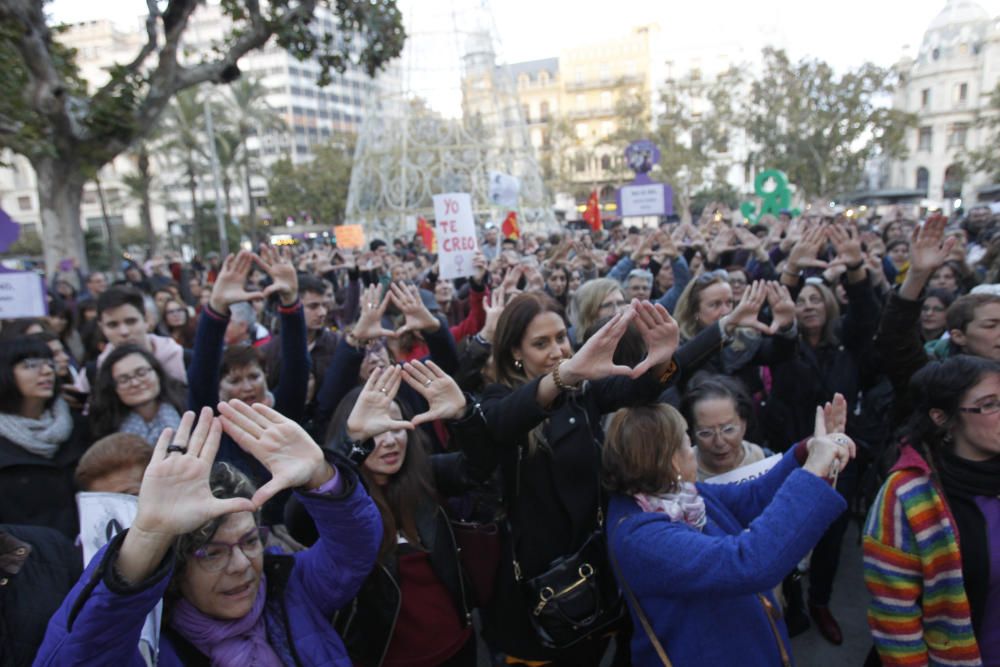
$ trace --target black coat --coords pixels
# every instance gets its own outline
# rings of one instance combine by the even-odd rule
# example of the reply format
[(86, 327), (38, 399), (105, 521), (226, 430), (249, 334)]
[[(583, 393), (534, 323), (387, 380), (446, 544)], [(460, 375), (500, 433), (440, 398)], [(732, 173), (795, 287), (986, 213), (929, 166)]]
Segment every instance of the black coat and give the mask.
[(31, 664), (41, 643), (49, 621), (82, 573), (82, 555), (69, 539), (53, 529), (39, 526), (0, 525), (0, 667), (18, 667)]
[(89, 444), (85, 419), (74, 413), (74, 428), (69, 438), (60, 448), (52, 460), (33, 454), (7, 439), (0, 436), (0, 523), (39, 525), (57, 529), (69, 538), (75, 538), (79, 531), (78, 515), (75, 500), (74, 471), (79, 460)]
[[(514, 576), (512, 542), (516, 542), (517, 557), (525, 580), (543, 573), (556, 558), (575, 553), (598, 526), (598, 512), (607, 505), (600, 491), (600, 449), (603, 443), (602, 416), (625, 406), (655, 402), (664, 387), (651, 372), (640, 378), (614, 377), (588, 383), (581, 393), (561, 394), (548, 412), (537, 403), (538, 378), (514, 390), (501, 384), (488, 387), (481, 402), (491, 436), (471, 445), (490, 452), (502, 470), (506, 507), (514, 538), (506, 530), (494, 602), (485, 610), (484, 631), (488, 639), (499, 649), (518, 658), (537, 660), (567, 658), (566, 654), (543, 647), (536, 639), (528, 618), (530, 603)], [(542, 423), (546, 444), (529, 454), (529, 432)]]

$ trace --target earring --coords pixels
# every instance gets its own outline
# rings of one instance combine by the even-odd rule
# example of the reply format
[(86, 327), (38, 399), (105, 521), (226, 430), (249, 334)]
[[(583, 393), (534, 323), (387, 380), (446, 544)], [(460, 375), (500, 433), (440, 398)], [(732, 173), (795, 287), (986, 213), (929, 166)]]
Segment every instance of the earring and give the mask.
[(514, 366), (519, 370), (523, 369), (523, 365), (522, 360), (518, 359), (514, 361)]

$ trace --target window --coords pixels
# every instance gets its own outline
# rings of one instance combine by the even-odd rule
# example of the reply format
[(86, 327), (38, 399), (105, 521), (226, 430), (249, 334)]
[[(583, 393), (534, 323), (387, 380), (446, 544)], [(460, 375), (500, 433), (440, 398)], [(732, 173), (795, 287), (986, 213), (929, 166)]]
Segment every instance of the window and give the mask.
[(523, 119), (525, 123), (531, 123), (531, 118), (530, 105), (528, 104), (522, 104), (522, 111)]
[(608, 155), (603, 155), (600, 160), (601, 169), (606, 171), (611, 169), (611, 157)]
[(585, 79), (584, 72), (582, 69), (576, 69), (575, 72), (575, 82), (578, 84), (583, 84)]
[(916, 189), (926, 193), (929, 188), (929, 170), (924, 167), (919, 167), (916, 172)]
[(577, 95), (575, 99), (575, 107), (577, 111), (583, 111), (586, 106), (585, 95)]
[(586, 138), (588, 131), (588, 127), (586, 123), (578, 123), (575, 128), (577, 137), (581, 139)]
[(17, 201), (19, 209), (23, 211), (31, 210), (32, 206), (32, 201), (30, 196), (20, 196)]
[(945, 169), (944, 180), (943, 194), (946, 199), (952, 199), (961, 197), (964, 179), (964, 171), (960, 164), (952, 164)]
[(549, 81), (549, 76), (547, 72), (543, 71), (538, 74), (538, 82), (540, 86), (548, 85)]
[(540, 107), (539, 120), (546, 123), (549, 119), (549, 102), (541, 102)]
[(949, 127), (948, 140), (947, 144), (949, 148), (965, 147), (966, 143), (968, 130), (968, 124), (964, 123), (955, 123)]
[(927, 109), (930, 107), (931, 93), (930, 88), (921, 90), (921, 109)]
[(607, 91), (603, 91), (600, 97), (602, 110), (607, 110), (612, 108), (612, 97), (611, 93)]
[(521, 74), (518, 78), (518, 88), (527, 88), (530, 82), (529, 78), (527, 74)]
[(576, 172), (581, 173), (586, 170), (586, 161), (584, 156), (577, 156), (574, 161), (575, 163), (575, 168)]
[(932, 151), (932, 127), (920, 127), (918, 134), (918, 151), (928, 152)]
[(954, 88), (954, 102), (955, 106), (963, 106), (966, 104), (968, 97), (968, 84), (963, 82), (955, 85)]

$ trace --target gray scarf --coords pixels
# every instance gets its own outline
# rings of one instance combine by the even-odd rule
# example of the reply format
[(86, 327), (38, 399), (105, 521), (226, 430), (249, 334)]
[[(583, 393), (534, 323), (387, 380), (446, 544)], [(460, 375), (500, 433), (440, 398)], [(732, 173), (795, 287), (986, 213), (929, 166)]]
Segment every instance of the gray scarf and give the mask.
[(177, 429), (180, 421), (180, 416), (174, 406), (165, 401), (160, 404), (157, 413), (151, 421), (147, 423), (136, 411), (130, 411), (127, 417), (122, 422), (119, 431), (140, 436), (150, 445), (154, 447), (163, 430), (167, 428)]
[(54, 457), (62, 444), (68, 440), (73, 430), (73, 420), (68, 405), (60, 398), (55, 401), (51, 409), (44, 411), (39, 420), (8, 413), (0, 413), (0, 435), (33, 454), (49, 459)]

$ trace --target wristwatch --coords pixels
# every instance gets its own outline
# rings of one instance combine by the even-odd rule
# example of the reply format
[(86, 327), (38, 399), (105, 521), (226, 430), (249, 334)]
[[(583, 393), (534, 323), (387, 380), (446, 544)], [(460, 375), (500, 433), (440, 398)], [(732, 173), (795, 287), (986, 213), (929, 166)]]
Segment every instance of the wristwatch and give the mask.
[(344, 449), (346, 457), (351, 463), (360, 467), (375, 448), (375, 442), (373, 437), (363, 441), (350, 439), (345, 430), (343, 439)]

